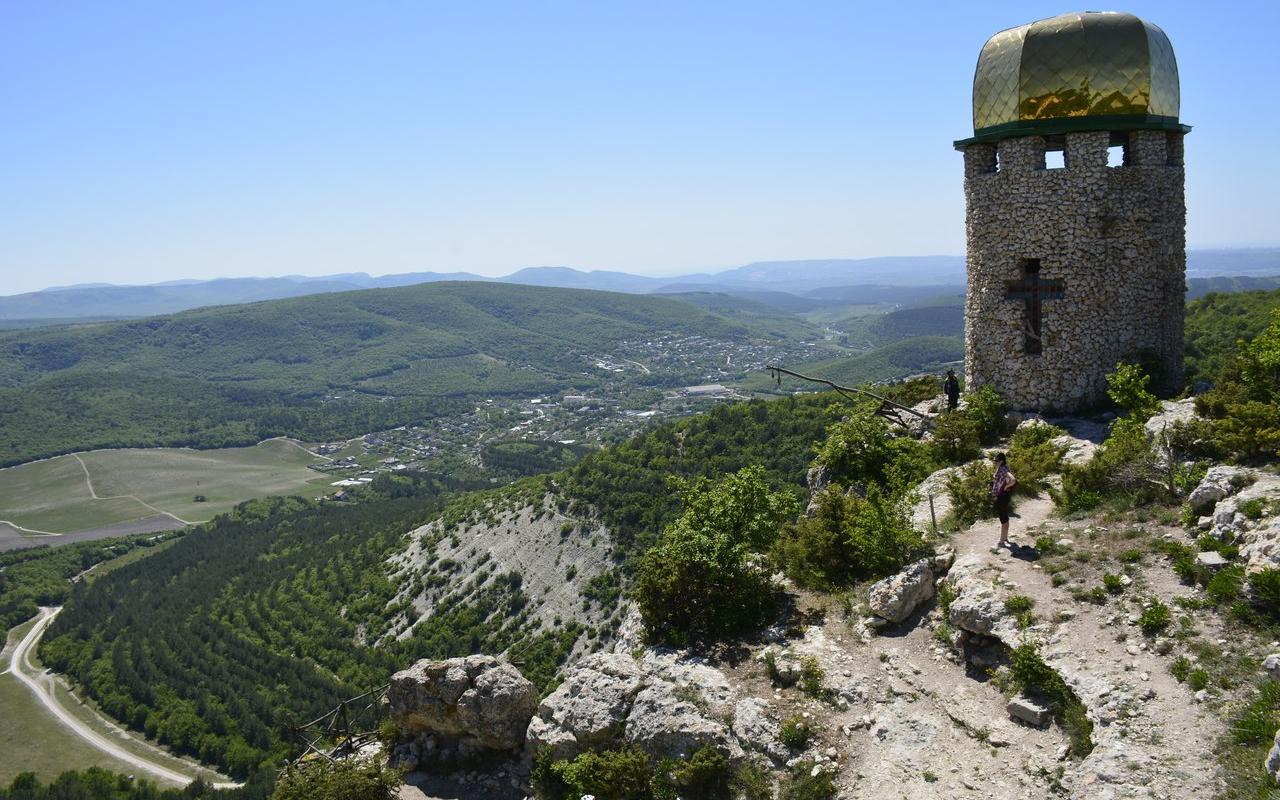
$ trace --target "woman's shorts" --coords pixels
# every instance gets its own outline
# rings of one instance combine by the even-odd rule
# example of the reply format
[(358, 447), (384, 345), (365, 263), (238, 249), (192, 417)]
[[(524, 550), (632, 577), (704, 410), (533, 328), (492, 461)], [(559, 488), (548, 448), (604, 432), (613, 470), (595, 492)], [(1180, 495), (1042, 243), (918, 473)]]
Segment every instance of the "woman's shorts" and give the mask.
[(996, 498), (994, 502), (994, 508), (999, 519), (1002, 524), (1008, 524), (1010, 517), (1011, 493), (1003, 493)]

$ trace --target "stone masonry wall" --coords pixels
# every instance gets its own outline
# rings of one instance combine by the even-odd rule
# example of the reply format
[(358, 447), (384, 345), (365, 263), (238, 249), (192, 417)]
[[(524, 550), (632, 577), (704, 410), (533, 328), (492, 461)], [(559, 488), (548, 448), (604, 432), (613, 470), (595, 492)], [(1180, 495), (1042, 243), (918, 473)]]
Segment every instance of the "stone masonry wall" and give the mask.
[[(1181, 388), (1185, 283), (1185, 212), (1182, 134), (1136, 130), (1129, 134), (1124, 167), (1107, 167), (1108, 132), (1073, 133), (1065, 135), (1065, 168), (1044, 169), (1045, 140), (1039, 136), (1005, 139), (997, 145), (973, 144), (964, 149), (968, 286), (965, 319), (965, 373), (970, 389), (992, 384), (1012, 408), (1068, 412), (1104, 399), (1107, 375), (1119, 361), (1140, 359), (1157, 367), (1155, 390), (1170, 395)], [(1041, 354), (1025, 353), (1026, 303), (1006, 298), (1007, 283), (1024, 278), (1022, 259), (1040, 259), (1040, 279), (1065, 281), (1062, 298), (1043, 301)]]

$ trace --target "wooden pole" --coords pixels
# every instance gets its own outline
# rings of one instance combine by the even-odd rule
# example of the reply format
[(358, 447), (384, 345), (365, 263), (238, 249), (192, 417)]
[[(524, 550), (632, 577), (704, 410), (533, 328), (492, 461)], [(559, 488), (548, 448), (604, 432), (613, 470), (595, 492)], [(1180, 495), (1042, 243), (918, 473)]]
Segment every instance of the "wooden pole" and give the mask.
[(843, 394), (855, 393), (867, 396), (877, 400), (882, 403), (913, 415), (929, 423), (930, 418), (926, 415), (864, 389), (842, 386), (826, 379), (807, 376), (776, 365), (766, 365), (766, 369), (776, 373), (786, 374), (806, 381), (823, 384)]

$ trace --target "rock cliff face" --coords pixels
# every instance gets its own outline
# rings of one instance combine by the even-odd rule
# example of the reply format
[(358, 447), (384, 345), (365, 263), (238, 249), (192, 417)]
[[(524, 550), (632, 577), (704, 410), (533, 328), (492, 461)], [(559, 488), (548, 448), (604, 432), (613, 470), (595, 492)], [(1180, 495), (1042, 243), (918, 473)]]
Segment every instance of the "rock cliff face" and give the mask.
[[(550, 747), (557, 758), (570, 758), (585, 750), (634, 745), (657, 757), (683, 757), (709, 744), (735, 760), (743, 759), (745, 747), (733, 729), (739, 697), (722, 672), (698, 660), (667, 652), (647, 651), (638, 659), (629, 654), (599, 654), (589, 657), (571, 671), (558, 689), (542, 701), (528, 729), (527, 743), (532, 752)], [(738, 729), (748, 734), (755, 728), (746, 720)], [(746, 749), (755, 746), (748, 739)]]
[(393, 761), (410, 770), (430, 763), (445, 765), (489, 751), (515, 751), (523, 746), (526, 727), (537, 706), (537, 690), (514, 666), (483, 654), (441, 661), (422, 660), (392, 676), (388, 693), (391, 717), (396, 726), (400, 742), (393, 753)]

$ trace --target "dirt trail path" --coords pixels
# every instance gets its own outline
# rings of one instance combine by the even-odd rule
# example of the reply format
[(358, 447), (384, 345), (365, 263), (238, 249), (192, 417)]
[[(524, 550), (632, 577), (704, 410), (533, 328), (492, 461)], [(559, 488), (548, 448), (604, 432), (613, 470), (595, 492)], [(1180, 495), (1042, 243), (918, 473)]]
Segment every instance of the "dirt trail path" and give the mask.
[[(155, 761), (140, 756), (95, 731), (63, 707), (54, 691), (55, 679), (32, 664), (29, 654), (39, 641), (45, 630), (62, 608), (41, 608), (39, 620), (14, 648), (5, 667), (38, 698), (40, 702), (63, 726), (95, 748), (164, 782), (185, 786), (195, 780), (193, 775), (177, 771)], [(217, 788), (234, 788), (243, 784), (227, 781), (212, 784)], [(110, 725), (124, 737), (132, 738), (116, 726)], [(151, 744), (134, 739), (149, 748)]]
[(1070, 771), (1064, 781), (1071, 789), (1071, 798), (1162, 798), (1211, 797), (1218, 788), (1212, 744), (1223, 731), (1222, 723), (1203, 705), (1194, 702), (1191, 691), (1174, 679), (1169, 670), (1173, 657), (1158, 654), (1155, 640), (1144, 636), (1135, 623), (1138, 593), (1159, 597), (1165, 604), (1188, 592), (1163, 564), (1138, 569), (1133, 587), (1104, 605), (1074, 601), (1067, 586), (1056, 587), (1039, 564), (1034, 542), (1041, 535), (1073, 540), (1067, 545), (1074, 553), (1099, 549), (1080, 534), (1090, 525), (1052, 519), (1053, 503), (1045, 497), (1021, 502), (1009, 534), (1017, 547), (992, 550), (999, 537), (997, 521), (983, 521), (952, 538), (958, 558), (970, 554), (994, 569), (1007, 584), (1009, 593), (1031, 597), (1039, 620), (1030, 632), (1046, 662), (1058, 670), (1086, 704), (1094, 721), (1095, 752)]

